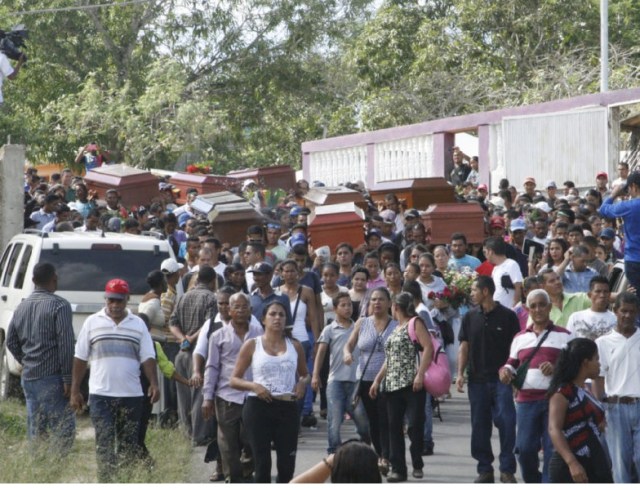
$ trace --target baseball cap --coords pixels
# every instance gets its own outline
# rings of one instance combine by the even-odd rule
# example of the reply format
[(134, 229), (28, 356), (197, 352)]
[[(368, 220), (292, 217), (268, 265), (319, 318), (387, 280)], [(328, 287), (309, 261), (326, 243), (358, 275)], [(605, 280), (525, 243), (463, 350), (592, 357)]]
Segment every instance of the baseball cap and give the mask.
[(366, 237), (368, 238), (372, 236), (376, 236), (380, 238), (382, 237), (381, 231), (380, 230), (376, 228), (372, 228), (366, 233)]
[(488, 188), (486, 184), (479, 184), (477, 188), (478, 191), (488, 191)]
[(526, 223), (524, 219), (520, 218), (511, 221), (510, 225), (510, 229), (513, 233), (515, 231), (526, 230)]
[(596, 179), (604, 177), (604, 178), (608, 180), (608, 174), (606, 172), (602, 171), (600, 172), (598, 172), (596, 176)]
[(127, 282), (121, 279), (111, 279), (106, 283), (105, 290), (105, 298), (114, 299), (127, 299), (129, 292), (129, 286)]
[(599, 236), (599, 237), (604, 238), (606, 238), (612, 240), (615, 238), (615, 232), (613, 228), (604, 228), (601, 232)]
[(253, 266), (253, 268), (247, 270), (246, 273), (263, 274), (270, 274), (273, 272), (273, 268), (269, 263), (265, 262), (259, 262)]
[(181, 213), (178, 218), (178, 221), (179, 227), (183, 227), (190, 218), (191, 216), (187, 213)]
[(532, 177), (526, 177), (523, 184), (532, 183), (535, 185), (536, 185), (536, 182), (534, 178)]
[(499, 216), (493, 216), (490, 220), (490, 228), (497, 228), (504, 229), (505, 227), (505, 219)]
[(419, 211), (417, 209), (413, 209), (413, 208), (408, 210), (404, 213), (404, 217), (407, 219), (416, 219), (420, 217)]
[(255, 181), (251, 179), (245, 179), (242, 185), (242, 190), (246, 190), (249, 186), (253, 185), (257, 185)]
[(535, 204), (535, 207), (539, 210), (544, 212), (548, 214), (549, 213), (553, 210), (552, 209), (546, 201), (542, 201)]
[(295, 247), (297, 245), (305, 245), (307, 244), (307, 240), (305, 235), (301, 233), (297, 233), (292, 235), (289, 241), (291, 248)]
[(489, 205), (490, 204), (497, 208), (505, 208), (505, 203), (503, 198), (497, 196), (493, 196), (489, 201)]
[(178, 263), (174, 258), (169, 258), (164, 260), (161, 264), (160, 269), (163, 274), (169, 275), (179, 271), (184, 267), (184, 264)]
[(555, 181), (551, 180), (547, 182), (545, 187), (547, 188), (545, 189), (554, 188), (552, 189), (557, 189), (557, 185), (556, 185)]
[(387, 209), (380, 212), (379, 215), (383, 220), (384, 222), (393, 223), (395, 219), (396, 215), (394, 211)]

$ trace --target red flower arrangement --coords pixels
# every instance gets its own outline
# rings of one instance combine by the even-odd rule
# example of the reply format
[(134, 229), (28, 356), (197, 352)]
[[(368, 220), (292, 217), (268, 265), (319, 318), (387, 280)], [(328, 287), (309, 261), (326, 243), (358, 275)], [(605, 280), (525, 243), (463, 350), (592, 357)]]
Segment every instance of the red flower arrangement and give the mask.
[(445, 301), (452, 307), (456, 309), (465, 304), (467, 300), (467, 296), (464, 291), (460, 289), (455, 286), (447, 286), (440, 292), (429, 292), (428, 298), (432, 300), (436, 300), (436, 299)]
[(186, 171), (189, 173), (193, 174), (197, 173), (204, 174), (210, 174), (211, 172), (211, 167), (207, 166), (204, 164), (191, 164), (186, 167)]

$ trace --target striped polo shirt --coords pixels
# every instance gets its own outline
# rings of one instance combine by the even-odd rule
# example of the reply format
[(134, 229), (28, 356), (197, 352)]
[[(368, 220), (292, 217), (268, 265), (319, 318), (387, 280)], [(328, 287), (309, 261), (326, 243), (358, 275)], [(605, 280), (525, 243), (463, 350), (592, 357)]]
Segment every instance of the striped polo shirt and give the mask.
[(143, 396), (140, 380), (140, 364), (149, 359), (155, 359), (155, 351), (151, 337), (143, 320), (127, 311), (127, 316), (117, 324), (107, 315), (104, 309), (87, 318), (78, 337), (74, 356), (79, 359), (90, 363), (89, 393), (97, 395), (113, 397), (134, 397)]
[[(517, 392), (516, 402), (526, 402), (544, 400), (551, 381), (551, 376), (545, 376), (539, 368), (542, 363), (551, 362), (554, 366), (562, 348), (574, 337), (569, 331), (550, 322), (548, 327), (551, 331), (539, 349), (531, 360), (522, 389)], [(537, 345), (541, 337), (536, 334), (532, 326), (517, 334), (512, 341), (509, 358), (505, 366), (514, 373), (520, 364), (527, 360)]]

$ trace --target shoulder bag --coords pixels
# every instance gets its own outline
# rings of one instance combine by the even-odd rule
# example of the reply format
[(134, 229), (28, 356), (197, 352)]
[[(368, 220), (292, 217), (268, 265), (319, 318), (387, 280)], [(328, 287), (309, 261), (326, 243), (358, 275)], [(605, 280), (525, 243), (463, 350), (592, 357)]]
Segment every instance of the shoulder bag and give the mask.
[(530, 355), (519, 365), (517, 369), (514, 377), (511, 382), (514, 387), (519, 390), (523, 387), (528, 369), (531, 361), (541, 346), (548, 336), (552, 328), (547, 328), (546, 332), (544, 333), (534, 349)]
[[(432, 360), (424, 374), (424, 386), (426, 391), (434, 397), (441, 397), (449, 392), (452, 379), (448, 359), (438, 339), (427, 329), (431, 337), (431, 341), (433, 345), (433, 356)], [(409, 337), (414, 344), (418, 355), (418, 364), (420, 361), (420, 357), (419, 352), (422, 348), (418, 341), (415, 329), (415, 321), (417, 317), (413, 317), (409, 322), (407, 329)]]

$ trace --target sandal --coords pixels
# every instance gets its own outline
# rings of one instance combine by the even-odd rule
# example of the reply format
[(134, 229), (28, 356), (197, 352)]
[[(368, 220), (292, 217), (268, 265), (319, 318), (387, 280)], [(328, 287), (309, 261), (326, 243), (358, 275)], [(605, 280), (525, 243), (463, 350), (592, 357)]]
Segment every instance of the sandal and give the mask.
[(378, 463), (378, 467), (380, 472), (382, 476), (387, 476), (387, 475), (389, 471), (389, 463), (386, 459), (380, 458)]

